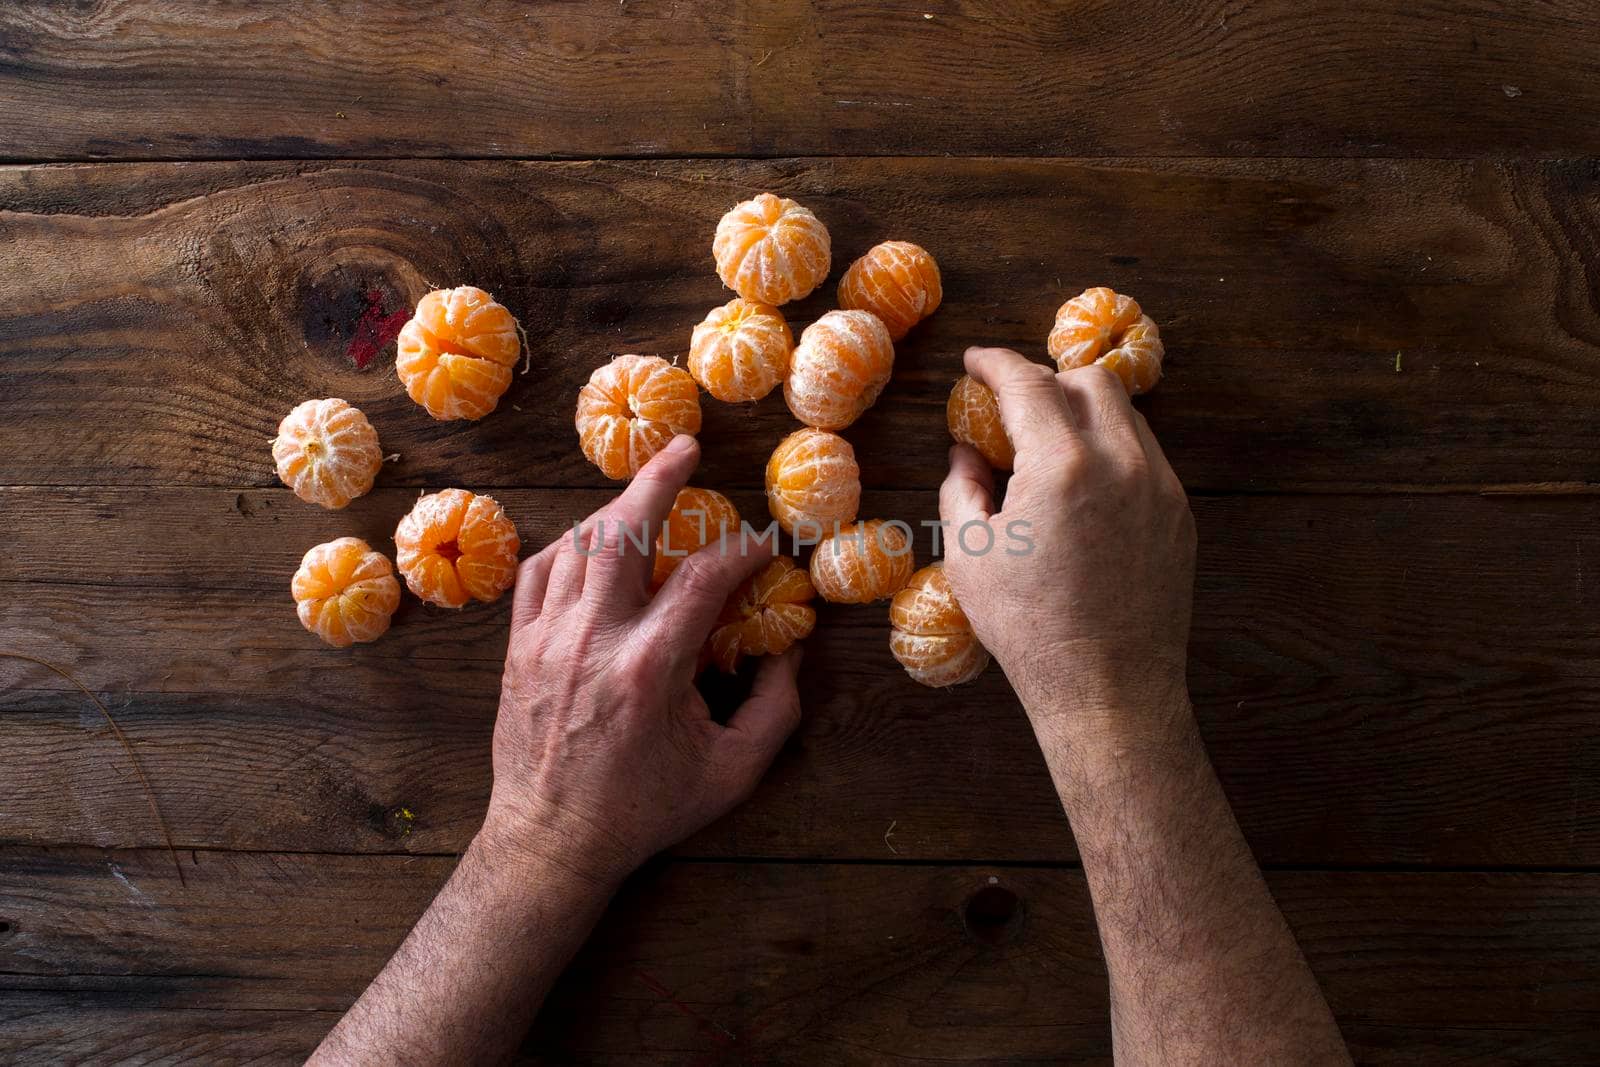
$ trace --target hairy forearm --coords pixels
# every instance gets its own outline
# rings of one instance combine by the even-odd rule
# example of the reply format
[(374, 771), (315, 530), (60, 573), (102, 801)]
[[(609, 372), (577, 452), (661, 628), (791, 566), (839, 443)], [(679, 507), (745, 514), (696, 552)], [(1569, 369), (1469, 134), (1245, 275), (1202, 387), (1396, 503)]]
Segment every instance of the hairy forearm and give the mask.
[(1110, 976), (1114, 1045), (1119, 1063), (1287, 1062), (1348, 1063), (1348, 1057), (1318, 986), (1263, 881), (1212, 770), (1183, 694), (1172, 694), (1160, 710), (1140, 709), (1137, 730), (1060, 707), (1034, 716), (1042, 746), (1078, 842)]

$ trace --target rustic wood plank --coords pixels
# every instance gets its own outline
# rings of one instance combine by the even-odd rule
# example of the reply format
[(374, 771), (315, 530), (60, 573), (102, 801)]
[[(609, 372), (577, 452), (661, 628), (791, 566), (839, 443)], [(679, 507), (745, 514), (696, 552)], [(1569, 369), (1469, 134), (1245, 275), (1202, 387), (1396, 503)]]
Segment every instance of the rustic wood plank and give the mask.
[[(1339, 496), (1196, 498), (1201, 550), (1190, 681), (1217, 765), (1258, 855), (1276, 864), (1600, 865), (1600, 699), (1599, 606), (1584, 576), (1600, 555), (1600, 498)], [(302, 550), (318, 540), (355, 532), (383, 549), (411, 494), (383, 489), (336, 515), (298, 503), (281, 490), (0, 489), (0, 511), (21, 515), (0, 577), (0, 646), (54, 658), (103, 693), (138, 745), (179, 841), (199, 846), (453, 853), (471, 837), (488, 791), (487, 748), (505, 642), (506, 603), (450, 614), (407, 600), (383, 641), (343, 653), (322, 649), (295, 622), (284, 588)], [(953, 859), (1070, 859), (1075, 853), (1033, 739), (1001, 673), (945, 695), (915, 687), (888, 655), (882, 606), (826, 607), (806, 665), (807, 722), (753, 802), (683, 848), (688, 855)], [(57, 677), (0, 661), (0, 747), (18, 771), (0, 790), (6, 840), (124, 845), (157, 843), (130, 773), (93, 709)], [(608, 494), (515, 490), (500, 495), (532, 549)], [(866, 513), (931, 520), (935, 501), (929, 493), (869, 493)], [(760, 514), (760, 496), (737, 496), (746, 515)]]
[[(1093, 1059), (1109, 1053), (1105, 980), (1081, 872), (1061, 869), (676, 863), (651, 867), (632, 880), (554, 995), (527, 1049), (555, 1060), (713, 1062), (719, 1057), (778, 1063)], [(449, 872), (450, 859), (201, 853), (185, 858), (188, 889), (180, 889), (164, 853), (12, 849), (0, 869), (0, 1003), (7, 1046), (43, 1054), (69, 1046), (104, 1055), (126, 1036), (152, 1041), (150, 1013), (181, 1011), (166, 1041), (183, 1042), (198, 1018), (250, 1016), (237, 1034), (219, 1030), (204, 1047), (211, 1058), (310, 1044), (357, 995)], [(1550, 1062), (1600, 1035), (1600, 874), (1401, 874), (1278, 872), (1268, 878), (1361, 1062), (1410, 1063), (1445, 1051), (1495, 1062)], [(72, 1009), (93, 1020), (62, 1045), (62, 1016)]]
[[(1593, 301), (1593, 265), (1600, 257), (1600, 168), (1591, 162), (1524, 163), (1201, 161), (1143, 164), (899, 159), (611, 164), (444, 163), (139, 165), (0, 169), (0, 249), (30, 269), (0, 274), (0, 484), (274, 484), (266, 442), (284, 412), (307, 396), (339, 394), (366, 409), (399, 461), (384, 472), (383, 485), (599, 486), (605, 481), (578, 453), (570, 419), (573, 397), (594, 366), (621, 350), (682, 354), (693, 323), (727, 295), (710, 268), (709, 233), (727, 205), (759, 188), (776, 187), (814, 205), (833, 228), (840, 266), (886, 235), (914, 236), (936, 252), (947, 274), (946, 306), (901, 346), (892, 388), (851, 430), (871, 486), (903, 489), (937, 484), (948, 442), (942, 408), (967, 343), (1008, 343), (1042, 359), (1042, 342), (1062, 295), (1101, 282), (1135, 293), (1163, 325), (1170, 351), (1168, 379), (1143, 404), (1189, 487), (1204, 490), (1447, 488), (1532, 483), (1594, 488), (1600, 481), (1591, 417), (1600, 401), (1600, 310)], [(361, 372), (347, 353), (360, 320), (409, 306), (430, 285), (469, 281), (489, 287), (521, 316), (533, 342), (535, 372), (517, 379), (500, 410), (479, 424), (435, 424), (403, 395), (386, 354)], [(763, 457), (795, 423), (776, 394), (751, 407), (706, 402), (706, 478), (714, 485), (758, 486)], [(798, 326), (831, 304), (829, 287), (791, 311)]]
[(1512, 6), (1477, 0), (1161, 4), (1143, 0), (1106, 7), (962, 0), (896, 8), (825, 0), (687, 6), (650, 0), (453, 4), (348, 3), (282, 12), (236, 2), (199, 7), (141, 0), (109, 6), (11, 3), (0, 17), (0, 152), (12, 160), (354, 156), (571, 156), (917, 154), (1348, 156), (1584, 155), (1600, 152), (1592, 117), (1600, 107), (1600, 14), (1580, 0)]

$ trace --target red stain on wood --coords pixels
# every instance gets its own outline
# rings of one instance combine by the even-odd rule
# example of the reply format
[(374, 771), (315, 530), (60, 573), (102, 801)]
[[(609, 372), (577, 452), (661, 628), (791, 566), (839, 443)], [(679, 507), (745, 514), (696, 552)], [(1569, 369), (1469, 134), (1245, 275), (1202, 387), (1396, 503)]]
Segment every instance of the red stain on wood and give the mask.
[(347, 353), (358, 370), (364, 370), (385, 346), (396, 338), (410, 316), (410, 312), (404, 308), (385, 315), (382, 306), (382, 293), (378, 290), (369, 290), (366, 294), (366, 308), (357, 323), (355, 334), (347, 348)]

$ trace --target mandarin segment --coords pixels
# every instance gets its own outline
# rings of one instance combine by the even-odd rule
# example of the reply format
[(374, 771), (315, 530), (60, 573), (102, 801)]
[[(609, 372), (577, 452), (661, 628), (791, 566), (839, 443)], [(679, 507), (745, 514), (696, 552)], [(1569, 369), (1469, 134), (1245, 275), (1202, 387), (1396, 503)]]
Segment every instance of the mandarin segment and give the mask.
[(522, 352), (517, 323), (509, 311), (480, 288), (463, 286), (451, 289), (426, 293), (398, 337), (396, 370), (410, 397), (437, 420), (479, 419), (492, 412), (511, 383), (513, 368)]
[(927, 251), (912, 242), (886, 241), (872, 248), (848, 268), (839, 283), (837, 294), (840, 308), (871, 312), (882, 320), (894, 341), (899, 341), (916, 325), (935, 311), (942, 301), (942, 281), (937, 263)]
[(692, 377), (714, 397), (727, 403), (760, 400), (782, 381), (788, 373), (793, 340), (789, 326), (774, 306), (737, 298), (712, 311), (693, 329), (687, 366)]
[(891, 375), (894, 357), (893, 343), (886, 326), (871, 312), (856, 310), (830, 311), (804, 330), (792, 355), (789, 376), (784, 385), (785, 400), (793, 414), (804, 424), (826, 430), (837, 430), (848, 426), (875, 402)]
[(814, 526), (816, 536), (832, 531), (835, 526), (853, 522), (858, 508), (861, 490), (859, 469), (852, 446), (838, 435), (807, 427), (790, 434), (774, 450), (766, 467), (765, 482), (770, 512), (782, 529), (793, 535), (802, 522)]
[(1098, 363), (1115, 372), (1131, 395), (1143, 393), (1154, 387), (1160, 377), (1164, 350), (1157, 326), (1132, 298), (1103, 287), (1089, 289), (1065, 302), (1059, 309), (1047, 342), (1048, 351), (1061, 371)]
[(824, 599), (838, 603), (864, 603), (892, 596), (908, 583), (914, 568), (909, 534), (903, 523), (869, 520), (842, 528), (818, 543), (811, 558), (809, 571), (813, 586)]
[(970, 681), (982, 673), (989, 661), (989, 653), (978, 640), (951, 589), (942, 562), (937, 562), (916, 572), (905, 587), (894, 595), (890, 609), (890, 651), (916, 682), (929, 687), (947, 687)]
[(515, 580), (520, 541), (514, 525), (494, 499), (459, 489), (449, 489), (421, 497), (400, 523), (395, 534), (398, 567), (412, 593), (440, 607), (461, 608), (472, 598), (486, 603), (497, 599)]
[(717, 224), (712, 251), (720, 279), (744, 299), (777, 306), (807, 296), (825, 279), (831, 264), (830, 238), (827, 229), (812, 212), (792, 200), (764, 193), (729, 210)]
[(630, 480), (647, 461), (679, 434), (696, 435), (702, 425), (697, 386), (689, 373), (659, 357), (625, 354), (596, 369), (579, 394), (575, 423), (582, 451), (609, 479)]
[(963, 375), (954, 385), (947, 403), (947, 425), (954, 440), (973, 446), (995, 469), (1011, 470), (1015, 461), (1015, 451), (1001, 419), (997, 398), (992, 390), (969, 375)]
[(345, 537), (315, 546), (306, 553), (292, 580), (291, 590), (302, 626), (330, 645), (341, 648), (376, 639), (387, 630), (400, 599), (400, 588), (389, 560), (358, 537)]
[(688, 556), (710, 544), (719, 542), (725, 535), (731, 539), (739, 534), (741, 518), (733, 503), (724, 495), (714, 490), (692, 487), (687, 487), (679, 492), (656, 540), (651, 585), (658, 589)]
[(733, 673), (741, 656), (779, 655), (811, 633), (817, 617), (810, 603), (816, 594), (806, 573), (789, 556), (779, 556), (740, 586), (728, 601), (710, 635), (708, 647), (713, 661), (726, 673)]
[(377, 435), (364, 414), (340, 398), (308, 400), (296, 406), (280, 423), (271, 447), (278, 476), (300, 499), (331, 509), (345, 508), (352, 500), (370, 491), (384, 461)]

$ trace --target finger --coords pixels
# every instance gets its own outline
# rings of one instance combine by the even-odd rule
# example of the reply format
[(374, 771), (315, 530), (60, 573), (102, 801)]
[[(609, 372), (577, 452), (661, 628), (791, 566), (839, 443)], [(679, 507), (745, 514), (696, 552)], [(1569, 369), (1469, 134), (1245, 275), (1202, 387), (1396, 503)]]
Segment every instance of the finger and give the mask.
[(1051, 368), (1029, 360), (1011, 350), (995, 348), (967, 348), (964, 358), (966, 371), (996, 393), (1003, 425), (1020, 454), (1043, 457), (1076, 445), (1077, 433), (1068, 406)]
[(588, 561), (584, 576), (583, 601), (593, 610), (615, 616), (630, 616), (648, 601), (648, 581), (653, 564), (655, 540), (679, 492), (686, 484), (699, 459), (699, 448), (693, 437), (679, 435), (645, 465), (621, 495), (596, 514), (596, 553)]
[(780, 656), (763, 658), (748, 697), (729, 720), (718, 740), (716, 758), (724, 766), (734, 788), (744, 795), (751, 791), (801, 721), (801, 708), (797, 681), (803, 650), (798, 644)]
[(747, 538), (742, 535), (722, 537), (686, 557), (651, 601), (642, 625), (649, 639), (671, 649), (689, 650), (691, 659), (705, 641), (726, 603), (744, 580), (772, 561), (776, 547), (775, 535)]
[(512, 631), (517, 631), (537, 620), (542, 611), (551, 571), (561, 541), (559, 537), (538, 553), (524, 560), (518, 567), (513, 597)]
[(581, 525), (564, 533), (557, 540), (544, 598), (543, 614), (566, 612), (581, 602), (596, 520), (604, 513), (602, 509), (587, 517)]
[(1080, 429), (1086, 437), (1095, 439), (1107, 446), (1143, 452), (1133, 421), (1134, 410), (1125, 386), (1117, 375), (1106, 367), (1094, 364), (1058, 373), (1056, 379)]
[(1187, 496), (1180, 480), (1176, 474), (1143, 414), (1135, 409), (1133, 415), (1134, 424), (1144, 450), (1149, 468), (1164, 486), (1182, 496)]
[(958, 528), (972, 521), (986, 521), (992, 513), (994, 482), (992, 469), (971, 445), (957, 444), (949, 452), (949, 471), (941, 486), (939, 496), (939, 510), (941, 519), (951, 528)]

